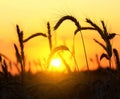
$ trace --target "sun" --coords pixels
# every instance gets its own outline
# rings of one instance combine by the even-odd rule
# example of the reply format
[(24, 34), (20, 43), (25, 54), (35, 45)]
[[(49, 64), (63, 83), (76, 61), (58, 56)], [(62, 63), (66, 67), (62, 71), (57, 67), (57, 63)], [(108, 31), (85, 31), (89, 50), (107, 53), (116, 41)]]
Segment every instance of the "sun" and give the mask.
[(61, 60), (58, 58), (54, 58), (56, 59), (52, 59), (50, 65), (51, 66), (55, 68), (60, 68), (61, 66)]
[(61, 58), (59, 57), (53, 57), (50, 61), (48, 71), (53, 72), (64, 72), (66, 69)]

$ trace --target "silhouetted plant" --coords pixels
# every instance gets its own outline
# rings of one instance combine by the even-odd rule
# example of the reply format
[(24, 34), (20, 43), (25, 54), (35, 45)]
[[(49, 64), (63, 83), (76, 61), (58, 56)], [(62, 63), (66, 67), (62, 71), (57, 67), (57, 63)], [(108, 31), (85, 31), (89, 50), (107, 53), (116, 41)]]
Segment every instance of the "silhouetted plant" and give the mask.
[(44, 33), (37, 33), (33, 34), (27, 38), (26, 39), (25, 38), (23, 42), (25, 43), (31, 39), (35, 37), (42, 36), (46, 38), (48, 38), (49, 45), (50, 51), (51, 53), (52, 47), (52, 40), (51, 29), (50, 24), (51, 23), (47, 22), (47, 28), (48, 32), (46, 33), (49, 35), (47, 35)]
[(22, 32), (17, 24), (16, 27), (19, 41), (20, 52), (16, 44), (14, 44), (14, 49), (15, 47), (17, 61), (20, 63), (21, 67), (21, 72), (22, 82), (23, 80), (23, 79), (25, 71), (25, 62), (24, 49), (24, 43), (35, 37), (40, 36), (47, 37), (47, 35), (43, 33), (37, 33), (33, 34), (27, 38), (25, 40), (23, 37), (23, 30)]
[[(81, 30), (81, 27), (79, 23), (76, 18), (72, 16), (67, 15), (65, 16), (64, 16), (61, 18), (60, 19), (56, 24), (54, 27), (54, 30), (57, 30), (59, 26), (60, 26), (62, 22), (66, 20), (70, 20), (70, 21), (74, 22), (77, 28), (74, 33), (75, 36), (77, 33), (78, 32)], [(85, 45), (82, 33), (81, 31), (80, 33), (82, 40), (84, 50), (86, 62), (88, 70), (89, 70), (88, 61), (87, 60), (87, 56), (86, 52)], [(73, 47), (74, 51), (73, 49), (74, 53), (72, 54), (76, 54), (75, 53), (74, 49), (75, 51), (74, 46), (74, 45), (73, 43)], [(75, 62), (76, 62), (75, 55), (73, 55), (75, 60)], [(73, 40), (74, 40), (74, 39), (73, 38)], [(77, 65), (78, 64), (76, 64), (76, 65)], [(78, 66), (77, 67), (78, 69)]]
[(22, 41), (25, 43), (31, 39), (35, 37), (40, 36), (47, 37), (47, 35), (43, 33), (37, 33), (33, 34), (27, 38)]
[(3, 79), (4, 77), (7, 82), (8, 82), (8, 77), (9, 79), (10, 74), (8, 70), (8, 66), (5, 60), (4, 61), (0, 55), (0, 65), (2, 70), (1, 74), (3, 75)]
[(100, 65), (101, 67), (100, 63), (98, 54), (94, 55), (96, 56), (96, 61), (99, 69), (100, 67), (101, 69)]
[(1, 59), (3, 56), (4, 61), (5, 59), (8, 65), (9, 65), (10, 69), (12, 69), (12, 65), (16, 63), (12, 62), (12, 60), (5, 55), (1, 53), (0, 52)]
[(23, 30), (22, 32), (17, 24), (16, 27), (19, 43), (20, 50), (19, 52), (18, 48), (16, 44), (14, 44), (14, 49), (15, 47), (17, 61), (20, 63), (21, 69), (21, 79), (23, 83), (23, 79), (25, 70), (25, 59), (23, 58), (25, 58), (24, 54), (24, 50), (23, 37)]
[(47, 24), (48, 34), (49, 46), (51, 52), (52, 49), (52, 37), (51, 32), (50, 23), (48, 22)]
[(25, 38), (23, 42), (25, 43), (26, 42), (35, 37), (41, 36), (49, 38), (48, 39), (50, 51), (52, 50), (52, 40), (51, 29), (50, 24), (51, 23), (47, 22), (47, 26), (48, 32), (47, 31), (48, 35), (47, 35), (44, 33), (37, 33), (33, 34), (27, 38), (26, 39)]
[(120, 70), (120, 59), (119, 54), (117, 50), (118, 49), (113, 49), (113, 52), (115, 56), (115, 61), (117, 69)]
[[(111, 64), (112, 50), (112, 46), (110, 40), (114, 38), (116, 34), (114, 33), (110, 33), (112, 34), (108, 33), (108, 32), (106, 27), (104, 21), (101, 21), (102, 27), (104, 28), (101, 29), (97, 24), (93, 23), (90, 19), (86, 19), (86, 22), (90, 24), (92, 27), (85, 28), (85, 31), (86, 29), (90, 30), (94, 30), (98, 32), (99, 33), (101, 37), (104, 41), (106, 45), (104, 45), (100, 42), (98, 40), (94, 39), (94, 41), (100, 45), (106, 52), (107, 53), (103, 53), (100, 58), (100, 60), (104, 58), (104, 57), (109, 60), (109, 64), (111, 69)], [(84, 29), (84, 28), (82, 29), (83, 31)]]
[[(63, 45), (58, 46), (54, 48), (53, 49), (52, 42), (51, 27), (49, 21), (47, 24), (47, 28), (48, 30), (47, 35), (44, 33), (37, 33), (33, 34), (27, 38), (25, 40), (23, 36), (23, 31), (21, 31), (18, 25), (16, 25), (17, 33), (18, 34), (19, 46), (15, 45), (14, 43), (14, 47), (16, 54), (16, 58), (21, 67), (21, 72), (22, 82), (24, 79), (24, 87), (23, 85), (23, 81), (22, 84), (19, 80), (19, 74), (17, 77), (11, 75), (8, 69), (9, 67), (8, 62), (12, 61), (9, 59), (4, 55), (0, 53), (0, 64), (1, 68), (0, 75), (0, 98), (9, 99), (7, 98), (14, 99), (30, 99), (37, 98), (35, 99), (42, 98), (61, 98), (59, 99), (68, 98), (84, 98), (82, 97), (89, 98), (93, 95), (96, 97), (91, 97), (94, 98), (106, 98), (105, 95), (106, 93), (109, 98), (110, 97), (112, 92), (118, 92), (116, 95), (119, 96), (119, 84), (120, 79), (114, 74), (116, 74), (113, 70), (109, 69), (102, 70), (95, 72), (97, 73), (91, 72), (90, 71), (90, 75), (86, 75), (86, 72), (73, 72), (73, 74), (69, 65), (66, 61), (61, 52), (66, 51), (70, 52), (74, 58), (74, 61), (76, 61), (75, 56), (75, 44), (74, 40), (77, 33), (80, 32), (83, 43), (83, 45), (85, 53), (87, 65), (88, 66), (86, 50), (85, 49), (85, 45), (82, 33), (81, 31), (84, 30), (94, 30), (98, 32), (105, 43), (105, 45), (95, 39), (93, 40), (97, 43), (104, 49), (106, 53), (103, 53), (100, 58), (100, 60), (104, 58), (104, 57), (108, 59), (111, 67), (111, 58), (114, 53), (116, 65), (119, 71), (120, 69), (120, 58), (117, 49), (113, 49), (110, 40), (114, 38), (117, 34), (115, 33), (108, 33), (108, 32), (105, 25), (103, 21), (101, 21), (102, 25), (102, 29), (97, 25), (90, 20), (86, 18), (87, 22), (92, 26), (90, 27), (81, 27), (77, 19), (71, 16), (63, 16), (58, 22), (55, 26), (54, 29), (55, 30), (59, 27), (64, 20), (70, 20), (75, 23), (75, 24), (77, 28), (74, 32), (73, 43), (73, 52), (71, 52), (67, 46)], [(33, 73), (32, 75), (31, 70), (29, 67), (28, 75), (27, 77), (27, 72), (25, 72), (25, 63), (24, 48), (24, 44), (33, 38), (40, 36), (47, 38), (49, 43), (50, 53), (50, 54), (47, 61), (47, 66), (49, 69), (49, 65), (52, 58), (57, 53), (62, 60), (65, 65), (66, 69), (70, 74), (61, 74), (60, 79), (56, 79), (56, 77), (60, 77), (55, 75), (55, 79), (52, 74), (52, 76), (48, 74), (49, 75), (44, 74), (43, 72), (37, 75), (37, 79), (36, 77), (36, 73), (33, 77)], [(96, 61), (98, 62), (98, 66), (100, 66), (99, 59), (98, 61), (98, 57), (96, 54)], [(102, 78), (101, 75), (104, 75), (105, 78)], [(117, 84), (118, 84), (116, 87), (116, 81), (118, 81)], [(95, 78), (96, 79), (91, 79), (91, 77)], [(26, 76), (24, 76), (24, 73), (26, 73)], [(109, 93), (105, 92), (109, 90)], [(49, 79), (50, 76), (53, 78)], [(106, 76), (108, 78), (105, 80)], [(9, 77), (11, 77), (10, 81)], [(115, 80), (115, 84), (113, 81)], [(39, 64), (34, 64), (37, 65)], [(89, 71), (89, 66), (88, 69)], [(84, 83), (87, 82), (86, 84)], [(108, 85), (109, 82), (109, 87)], [(92, 92), (93, 94), (90, 93)]]

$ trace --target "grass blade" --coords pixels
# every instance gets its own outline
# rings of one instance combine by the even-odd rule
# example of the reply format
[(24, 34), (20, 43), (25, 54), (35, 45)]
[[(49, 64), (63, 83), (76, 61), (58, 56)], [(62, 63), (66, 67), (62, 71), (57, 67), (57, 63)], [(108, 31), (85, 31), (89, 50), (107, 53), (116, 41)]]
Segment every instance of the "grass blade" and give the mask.
[(14, 45), (14, 49), (15, 47), (17, 61), (20, 63), (22, 62), (21, 56), (17, 47), (15, 43)]
[(104, 57), (105, 58), (108, 59), (109, 61), (109, 59), (108, 55), (103, 53), (100, 58), (101, 61)]
[(117, 69), (120, 70), (120, 60), (119, 55), (117, 49), (113, 49), (113, 52), (115, 56), (115, 60)]
[(80, 30), (78, 29), (75, 30), (74, 35), (76, 35), (79, 31), (88, 30), (97, 30), (95, 28), (91, 27), (81, 27)]
[(35, 37), (40, 36), (47, 37), (47, 35), (43, 33), (36, 33), (34, 34), (33, 34), (27, 38), (23, 40), (23, 44), (24, 43)]
[(48, 34), (48, 38), (49, 42), (50, 52), (52, 49), (52, 39), (50, 38), (52, 38), (50, 26), (50, 25), (49, 21), (47, 24)]
[(64, 16), (58, 21), (54, 27), (54, 30), (58, 29), (58, 28), (63, 21), (68, 20), (72, 20), (70, 21), (74, 22), (78, 29), (80, 29), (81, 26), (80, 25), (76, 18), (72, 17), (74, 16), (67, 15), (65, 16)]
[(105, 40), (104, 34), (102, 30), (99, 26), (96, 25), (98, 24), (93, 23), (91, 20), (86, 18), (86, 22), (93, 26), (96, 31), (98, 31), (98, 32), (103, 39)]
[(92, 39), (101, 46), (102, 46), (102, 47), (106, 52), (107, 50), (107, 48), (101, 43), (99, 41), (95, 39)]
[(110, 39), (110, 40), (114, 38), (117, 34), (116, 33), (112, 33), (108, 35), (108, 39)]
[(101, 21), (104, 31), (104, 34), (107, 40), (108, 34), (104, 21)]

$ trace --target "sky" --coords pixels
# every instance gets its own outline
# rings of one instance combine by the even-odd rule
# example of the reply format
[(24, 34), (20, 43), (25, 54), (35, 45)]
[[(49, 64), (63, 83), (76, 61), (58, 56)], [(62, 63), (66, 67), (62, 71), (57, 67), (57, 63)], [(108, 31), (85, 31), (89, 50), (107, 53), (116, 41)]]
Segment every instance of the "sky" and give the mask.
[[(26, 38), (32, 34), (39, 32), (41, 32), (46, 33), (47, 31), (46, 25), (48, 21), (50, 22), (52, 30), (57, 21), (63, 16), (66, 15), (71, 15), (77, 18), (82, 26), (87, 25), (85, 22), (85, 18), (89, 18), (91, 19), (98, 24), (100, 24), (100, 20), (104, 20), (108, 29), (109, 32), (114, 32), (118, 34), (120, 33), (120, 16), (119, 12), (120, 8), (120, 1), (118, 0), (0, 0), (0, 43), (0, 53), (6, 54), (6, 55), (14, 60), (14, 50), (13, 45), (14, 43), (18, 44), (17, 37), (16, 29), (16, 25), (17, 23), (24, 32), (24, 38)], [(49, 51), (48, 43), (46, 39), (41, 37), (39, 37), (32, 40), (25, 44), (25, 47), (26, 57), (31, 60), (38, 59), (43, 59), (48, 56), (49, 53), (48, 49)], [(52, 31), (53, 35), (53, 41), (54, 45), (57, 43), (57, 45), (64, 44), (66, 44), (70, 49), (72, 45), (73, 34), (75, 27), (73, 23), (69, 21), (65, 21), (60, 27), (57, 31)], [(95, 58), (95, 54), (103, 52), (102, 51), (102, 49), (94, 43), (93, 38), (98, 38), (99, 40), (99, 35), (96, 33), (91, 32), (83, 33), (85, 41), (87, 53), (90, 59), (91, 58)], [(85, 62), (83, 62), (84, 58), (82, 44), (79, 33), (76, 37), (76, 55), (78, 63), (79, 64), (81, 64), (81, 68), (83, 68), (82, 65), (85, 65)], [(118, 45), (120, 44), (114, 42), (119, 41), (119, 37), (116, 37), (112, 44), (119, 49)], [(55, 40), (54, 36), (56, 36), (58, 42), (54, 42)]]

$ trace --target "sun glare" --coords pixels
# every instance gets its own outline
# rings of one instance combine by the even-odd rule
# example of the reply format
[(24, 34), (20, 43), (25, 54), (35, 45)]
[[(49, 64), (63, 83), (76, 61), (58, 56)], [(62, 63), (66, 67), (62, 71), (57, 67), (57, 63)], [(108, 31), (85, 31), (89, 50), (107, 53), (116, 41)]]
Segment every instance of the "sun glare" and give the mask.
[(54, 72), (61, 72), (65, 71), (65, 67), (63, 63), (62, 62), (61, 58), (55, 57), (51, 60), (50, 64), (49, 68), (50, 66), (49, 71)]
[(61, 60), (58, 58), (52, 60), (50, 65), (53, 67), (58, 68), (60, 68), (61, 64)]

